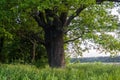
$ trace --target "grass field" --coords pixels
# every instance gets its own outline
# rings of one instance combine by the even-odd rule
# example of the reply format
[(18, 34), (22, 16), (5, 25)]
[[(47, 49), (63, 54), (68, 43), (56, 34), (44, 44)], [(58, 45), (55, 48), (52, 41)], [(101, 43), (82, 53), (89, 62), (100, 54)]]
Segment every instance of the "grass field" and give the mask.
[(120, 65), (112, 65), (108, 64), (96, 63), (91, 64), (87, 63), (88, 64), (71, 64), (67, 65), (67, 67), (63, 69), (52, 69), (48, 67), (44, 68), (38, 68), (34, 66), (28, 65), (23, 65), (17, 64), (16, 65), (8, 64), (10, 65), (6, 64), (0, 64), (0, 80), (120, 80)]

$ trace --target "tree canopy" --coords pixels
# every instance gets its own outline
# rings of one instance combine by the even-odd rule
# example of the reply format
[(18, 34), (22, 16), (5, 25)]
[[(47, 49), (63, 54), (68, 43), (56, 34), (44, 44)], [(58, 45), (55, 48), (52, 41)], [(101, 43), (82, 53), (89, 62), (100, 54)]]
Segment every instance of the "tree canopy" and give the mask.
[[(35, 56), (39, 56), (40, 55), (35, 54), (39, 52), (40, 48), (42, 48), (41, 51), (46, 51), (48, 59), (48, 62), (51, 67), (63, 67), (65, 66), (64, 55), (64, 47), (67, 47), (63, 45), (66, 43), (73, 42), (73, 41), (75, 42), (70, 44), (72, 44), (78, 49), (76, 50), (80, 50), (78, 53), (82, 53), (80, 51), (83, 51), (78, 44), (80, 44), (87, 39), (87, 40), (91, 40), (98, 44), (104, 46), (102, 47), (108, 51), (116, 51), (120, 50), (119, 46), (118, 45), (120, 44), (119, 40), (114, 39), (114, 37), (109, 35), (109, 36), (104, 32), (112, 31), (118, 28), (118, 19), (109, 13), (108, 13), (107, 9), (114, 7), (114, 3), (112, 2), (120, 2), (119, 0), (43, 0), (18, 0), (17, 2), (14, 0), (8, 0), (10, 1), (5, 0), (1, 0), (0, 3), (1, 7), (0, 18), (1, 22), (0, 23), (0, 55), (3, 56), (2, 52), (3, 53), (10, 53), (11, 55), (11, 50), (5, 47), (12, 45), (11, 48), (12, 46), (13, 51), (17, 50), (14, 52), (25, 56), (27, 53), (28, 55), (32, 62), (35, 60)], [(8, 52), (3, 51), (7, 51), (3, 48), (6, 48)], [(101, 33), (98, 36), (97, 33)], [(31, 59), (30, 57), (31, 55), (32, 57)]]

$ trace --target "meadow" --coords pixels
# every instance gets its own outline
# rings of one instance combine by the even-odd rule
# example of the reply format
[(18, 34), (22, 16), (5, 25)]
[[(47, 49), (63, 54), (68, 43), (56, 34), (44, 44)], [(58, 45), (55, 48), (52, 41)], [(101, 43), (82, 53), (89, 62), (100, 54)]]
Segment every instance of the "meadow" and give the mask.
[(120, 65), (112, 64), (93, 63), (93, 64), (88, 63), (84, 64), (76, 63), (74, 64), (70, 64), (65, 67), (67, 68), (62, 69), (50, 68), (47, 66), (44, 68), (39, 68), (33, 65), (29, 65), (15, 64), (0, 64), (0, 80), (120, 80)]

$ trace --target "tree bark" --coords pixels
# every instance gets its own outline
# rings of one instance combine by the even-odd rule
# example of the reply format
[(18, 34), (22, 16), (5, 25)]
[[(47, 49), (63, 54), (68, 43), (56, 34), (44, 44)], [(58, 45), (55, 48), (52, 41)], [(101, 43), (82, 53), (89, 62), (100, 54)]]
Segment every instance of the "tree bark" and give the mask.
[(35, 60), (36, 50), (36, 42), (37, 41), (33, 42), (33, 46), (32, 53), (32, 64)]
[(64, 44), (63, 35), (63, 31), (58, 29), (59, 28), (52, 27), (48, 27), (50, 28), (45, 29), (45, 45), (48, 57), (48, 59), (50, 67), (55, 68), (53, 67), (58, 67), (56, 68), (60, 67), (64, 67), (65, 65), (65, 60), (64, 56), (65, 58), (64, 53)]
[(4, 40), (3, 36), (1, 39), (0, 37), (0, 54), (2, 51)]
[(4, 62), (5, 58), (4, 60), (4, 57), (2, 53), (1, 54), (3, 46), (4, 42), (4, 38), (2, 36), (0, 39), (0, 62)]

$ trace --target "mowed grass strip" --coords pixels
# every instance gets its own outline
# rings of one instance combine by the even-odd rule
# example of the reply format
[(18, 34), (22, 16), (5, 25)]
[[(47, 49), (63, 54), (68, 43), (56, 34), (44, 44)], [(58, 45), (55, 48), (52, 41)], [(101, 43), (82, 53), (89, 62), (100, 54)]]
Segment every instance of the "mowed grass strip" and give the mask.
[(55, 69), (57, 68), (52, 69), (48, 67), (44, 68), (38, 68), (34, 66), (28, 65), (24, 65), (18, 64), (14, 65), (10, 64), (0, 64), (0, 80), (120, 80), (120, 65), (116, 65), (112, 64), (113, 65), (107, 64), (98, 63), (92, 64), (88, 63), (86, 64), (70, 64), (65, 67), (67, 68), (61, 69)]

